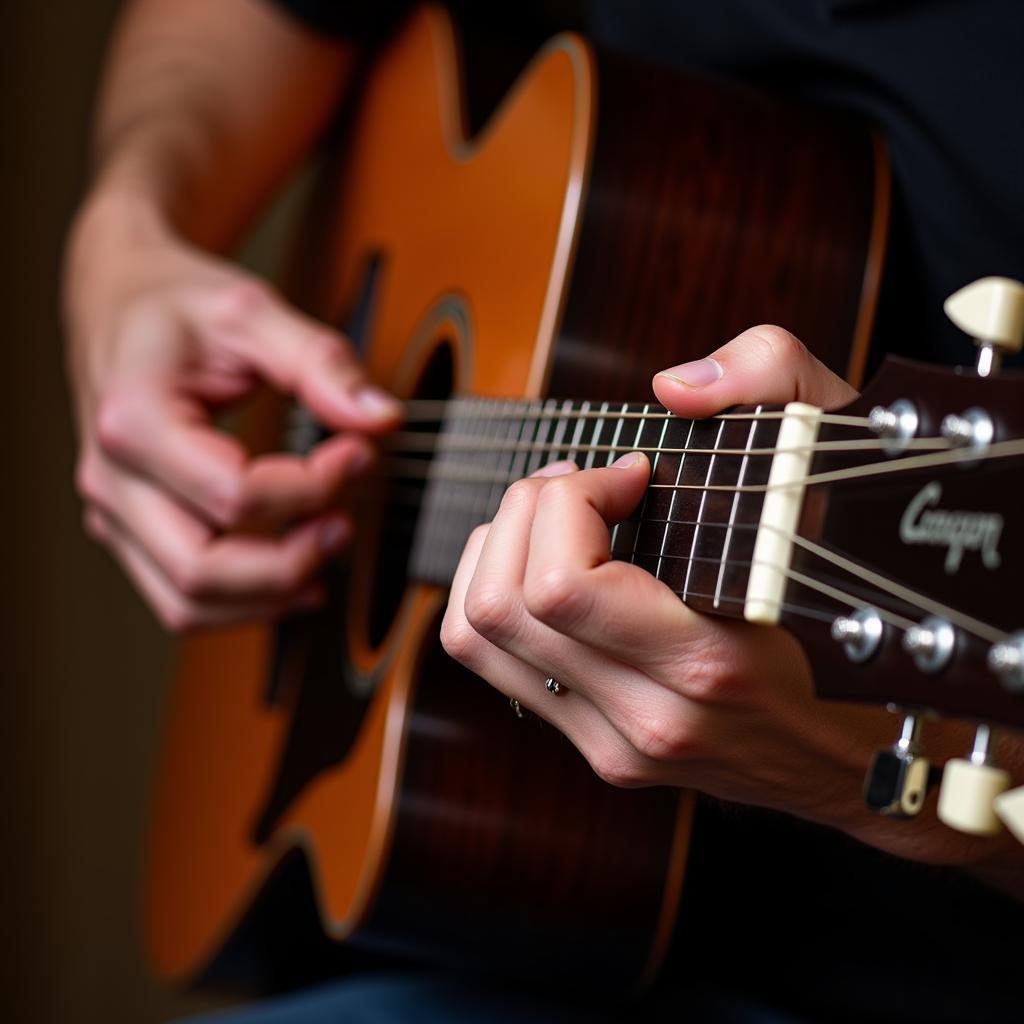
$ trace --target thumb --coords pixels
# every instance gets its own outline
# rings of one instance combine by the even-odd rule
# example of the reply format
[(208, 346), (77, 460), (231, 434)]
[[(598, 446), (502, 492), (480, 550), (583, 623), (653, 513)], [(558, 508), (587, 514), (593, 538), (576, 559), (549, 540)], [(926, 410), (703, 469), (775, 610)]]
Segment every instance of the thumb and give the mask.
[(193, 311), (197, 333), (211, 337), (277, 389), (297, 396), (323, 424), (334, 429), (379, 430), (396, 424), (403, 412), (399, 400), (370, 383), (348, 341), (329, 327), (289, 306), (267, 285), (247, 278), (219, 289), (207, 305), (201, 304)]
[(706, 358), (682, 364), (660, 372), (653, 379), (654, 392), (661, 403), (676, 414), (694, 418), (708, 417), (732, 406), (766, 403), (783, 403), (798, 400), (828, 409), (843, 405), (855, 397), (857, 392), (812, 355), (796, 337), (778, 326), (763, 325), (747, 330)]

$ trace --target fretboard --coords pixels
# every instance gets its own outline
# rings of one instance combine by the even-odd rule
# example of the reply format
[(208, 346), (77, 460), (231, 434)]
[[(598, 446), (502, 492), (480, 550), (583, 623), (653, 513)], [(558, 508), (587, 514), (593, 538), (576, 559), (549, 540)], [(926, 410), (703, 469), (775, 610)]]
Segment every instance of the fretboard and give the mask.
[[(509, 484), (556, 460), (571, 459), (584, 469), (605, 466), (627, 451), (645, 451), (653, 465), (650, 486), (639, 506), (627, 520), (611, 527), (611, 556), (637, 564), (665, 582), (682, 600), (701, 610), (740, 616), (764, 493), (737, 489), (766, 484), (772, 460), (769, 455), (778, 435), (779, 419), (757, 417), (760, 410), (738, 410), (729, 416), (693, 421), (671, 415), (659, 405), (555, 400), (532, 402), (458, 398), (445, 403), (434, 433), (422, 432), (421, 457), (405, 463), (411, 478), (425, 479), (409, 574), (420, 581), (449, 586), (470, 531), (493, 518)], [(396, 459), (397, 475), (402, 476), (402, 460)]]

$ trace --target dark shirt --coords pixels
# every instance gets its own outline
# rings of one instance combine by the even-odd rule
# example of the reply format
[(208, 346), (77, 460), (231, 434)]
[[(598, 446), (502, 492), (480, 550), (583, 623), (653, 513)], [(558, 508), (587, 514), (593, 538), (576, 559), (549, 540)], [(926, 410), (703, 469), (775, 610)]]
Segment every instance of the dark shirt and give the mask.
[[(966, 283), (994, 273), (1024, 280), (1024, 130), (1017, 106), (1024, 98), (1024, 2), (1013, 0), (589, 0), (578, 13), (597, 45), (865, 115), (880, 128), (889, 146), (895, 180), (892, 233), (874, 348), (932, 361), (972, 363), (973, 347), (942, 313), (942, 299)], [(816, 1019), (971, 1021), (1019, 1018), (1012, 965), (1024, 914), (1013, 901), (968, 881), (957, 872), (899, 861), (836, 834), (768, 812), (726, 808), (707, 800), (698, 819), (674, 961), (666, 974), (735, 988)], [(409, 4), (276, 0), (319, 29), (376, 42), (394, 25)], [(456, 3), (457, 17), (539, 34), (572, 25), (565, 4), (535, 2), (510, 5)]]

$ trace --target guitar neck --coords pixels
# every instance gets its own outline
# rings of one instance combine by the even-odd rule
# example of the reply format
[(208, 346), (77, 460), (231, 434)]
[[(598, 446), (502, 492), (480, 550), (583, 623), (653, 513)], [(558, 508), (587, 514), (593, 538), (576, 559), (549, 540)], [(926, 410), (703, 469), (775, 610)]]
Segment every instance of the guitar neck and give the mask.
[(578, 401), (527, 402), (460, 397), (444, 403), (412, 403), (410, 424), (394, 445), (402, 454), (392, 462), (391, 472), (408, 484), (420, 481), (419, 511), (410, 574), (422, 581), (449, 586), (470, 531), (493, 518), (508, 485), (550, 462), (570, 458), (582, 468), (604, 467), (628, 451), (643, 451), (652, 462), (651, 484), (634, 514), (611, 530), (611, 556), (635, 563), (662, 580), (686, 602), (700, 610), (741, 617), (764, 493), (754, 489), (766, 484), (780, 420), (758, 408), (697, 422), (674, 416), (659, 405)]

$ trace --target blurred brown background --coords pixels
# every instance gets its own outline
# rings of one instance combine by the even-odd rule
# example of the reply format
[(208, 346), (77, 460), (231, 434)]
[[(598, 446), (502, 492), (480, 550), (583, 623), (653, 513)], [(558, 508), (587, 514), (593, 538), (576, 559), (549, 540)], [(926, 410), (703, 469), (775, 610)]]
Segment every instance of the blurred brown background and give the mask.
[[(13, 362), (4, 373), (5, 530), (3, 630), (4, 705), (0, 774), (4, 829), (0, 867), (3, 922), (0, 1019), (27, 1024), (92, 1022), (145, 1024), (170, 1018), (202, 1004), (162, 990), (148, 977), (138, 942), (138, 886), (141, 831), (160, 710), (172, 646), (104, 553), (83, 538), (73, 487), (74, 435), (64, 380), (57, 294), (61, 240), (84, 179), (89, 108), (106, 35), (118, 0), (48, 0), (5, 6), (3, 190), (5, 350)], [(275, 221), (255, 242), (254, 251), (277, 252)]]

